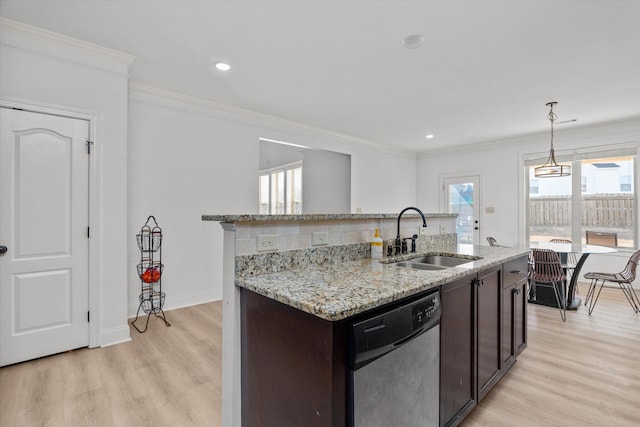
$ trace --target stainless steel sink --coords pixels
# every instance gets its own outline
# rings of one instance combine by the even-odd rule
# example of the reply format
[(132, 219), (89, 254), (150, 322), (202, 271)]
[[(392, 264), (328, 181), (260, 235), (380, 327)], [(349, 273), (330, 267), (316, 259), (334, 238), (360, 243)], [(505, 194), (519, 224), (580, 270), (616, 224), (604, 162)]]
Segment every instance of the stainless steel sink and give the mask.
[(469, 263), (482, 258), (478, 257), (466, 257), (466, 258), (454, 256), (442, 255), (425, 255), (401, 261), (395, 263), (397, 266), (425, 270), (441, 270)]
[(448, 267), (452, 267), (467, 263), (475, 261), (473, 259), (463, 258), (451, 256), (437, 255), (428, 255), (415, 258), (413, 258), (407, 261), (413, 263), (421, 263), (433, 265), (438, 266)]
[(398, 266), (423, 270), (442, 270), (447, 268), (448, 267), (438, 265), (423, 263), (407, 261), (403, 261), (401, 262), (394, 263)]

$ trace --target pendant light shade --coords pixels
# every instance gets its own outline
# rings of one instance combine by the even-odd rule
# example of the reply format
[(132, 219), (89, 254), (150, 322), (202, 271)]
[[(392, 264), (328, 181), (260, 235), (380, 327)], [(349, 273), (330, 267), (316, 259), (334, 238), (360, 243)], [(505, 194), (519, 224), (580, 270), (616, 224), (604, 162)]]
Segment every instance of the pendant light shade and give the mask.
[(543, 166), (537, 167), (536, 166), (534, 174), (536, 178), (555, 177), (571, 176), (571, 165), (561, 165), (556, 162), (553, 144), (553, 129), (554, 121), (557, 119), (557, 115), (553, 112), (553, 106), (557, 104), (557, 102), (550, 102), (545, 105), (550, 106), (550, 111), (548, 115), (551, 125), (551, 144), (550, 153), (548, 158)]

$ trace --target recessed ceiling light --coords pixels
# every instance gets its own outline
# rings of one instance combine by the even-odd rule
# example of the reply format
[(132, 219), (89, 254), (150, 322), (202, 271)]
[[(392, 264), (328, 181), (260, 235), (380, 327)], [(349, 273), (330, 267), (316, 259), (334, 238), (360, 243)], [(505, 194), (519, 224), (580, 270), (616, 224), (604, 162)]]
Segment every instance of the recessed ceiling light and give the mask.
[(424, 41), (424, 37), (421, 35), (417, 34), (413, 34), (413, 35), (406, 36), (402, 41), (403, 46), (404, 46), (409, 49), (415, 49), (421, 46)]
[(217, 62), (215, 65), (216, 69), (220, 70), (221, 71), (228, 71), (232, 68), (231, 67), (228, 63), (221, 62)]
[(435, 135), (431, 134), (429, 134), (424, 137), (427, 139), (433, 139)]

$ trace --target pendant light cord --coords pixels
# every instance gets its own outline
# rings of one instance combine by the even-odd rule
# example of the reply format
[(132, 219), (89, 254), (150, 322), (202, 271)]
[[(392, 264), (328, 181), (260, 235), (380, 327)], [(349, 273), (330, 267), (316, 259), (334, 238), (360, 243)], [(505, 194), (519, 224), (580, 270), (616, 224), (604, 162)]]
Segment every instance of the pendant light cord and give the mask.
[(571, 165), (560, 165), (556, 162), (553, 143), (554, 135), (554, 123), (557, 119), (557, 115), (553, 111), (553, 106), (558, 102), (550, 102), (545, 105), (550, 107), (548, 118), (551, 124), (551, 136), (550, 151), (548, 159), (542, 166), (536, 167), (534, 173), (535, 177), (562, 177), (571, 175)]
[(554, 128), (554, 122), (557, 118), (557, 116), (553, 111), (553, 106), (558, 102), (550, 102), (546, 104), (550, 106), (550, 111), (548, 115), (548, 119), (550, 120), (551, 126), (551, 152), (555, 151), (554, 150), (553, 146)]

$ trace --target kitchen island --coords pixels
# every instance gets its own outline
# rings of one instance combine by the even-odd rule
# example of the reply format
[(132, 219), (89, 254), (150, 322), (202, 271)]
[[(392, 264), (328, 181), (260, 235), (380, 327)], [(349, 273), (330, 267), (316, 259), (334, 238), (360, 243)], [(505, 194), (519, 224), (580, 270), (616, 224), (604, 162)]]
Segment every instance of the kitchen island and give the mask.
[[(225, 311), (223, 330), (223, 425), (346, 425), (348, 400), (346, 385), (348, 374), (346, 324), (350, 318), (434, 289), (442, 289), (443, 308), (457, 306), (456, 314), (462, 309), (471, 322), (461, 334), (457, 331), (449, 332), (453, 343), (464, 335), (469, 361), (468, 374), (475, 377), (461, 380), (457, 371), (451, 377), (451, 383), (458, 381), (464, 384), (465, 390), (454, 391), (455, 400), (440, 406), (454, 426), (489, 388), (478, 391), (477, 373), (491, 371), (477, 365), (479, 356), (472, 354), (477, 347), (479, 323), (471, 319), (486, 302), (478, 283), (492, 283), (481, 287), (493, 293), (489, 307), (496, 311), (488, 317), (493, 318), (496, 357), (491, 359), (498, 367), (498, 373), (492, 372), (489, 383), (495, 383), (508, 368), (502, 361), (501, 348), (506, 346), (507, 327), (500, 310), (507, 310), (502, 298), (506, 284), (505, 266), (512, 262), (519, 262), (518, 281), (526, 274), (526, 248), (498, 248), (455, 245), (453, 215), (427, 215), (432, 234), (419, 236), (418, 251), (443, 254), (452, 253), (469, 257), (470, 263), (438, 271), (426, 271), (398, 267), (395, 262), (414, 255), (405, 255), (380, 261), (369, 259), (367, 238), (378, 227), (386, 240), (394, 236), (396, 215), (374, 215), (316, 216), (309, 218), (214, 216), (202, 219), (221, 221), (225, 231)], [(266, 232), (291, 232), (297, 236), (329, 230), (330, 245), (261, 253), (241, 254), (242, 238), (255, 238)], [(443, 353), (450, 349), (444, 331), (458, 328), (459, 314), (448, 319), (443, 310)], [(410, 236), (419, 225), (417, 219), (409, 219), (401, 234)], [(265, 227), (258, 232), (243, 230), (243, 226), (254, 226)], [(361, 242), (341, 242), (338, 235), (342, 235)], [(444, 370), (450, 357), (445, 353), (441, 358)], [(274, 220), (281, 225), (281, 229), (273, 228)], [(471, 402), (462, 401), (467, 393)], [(226, 287), (231, 277), (232, 290)]]
[[(453, 251), (431, 251), (386, 258), (379, 260), (368, 258), (358, 260), (307, 266), (281, 272), (254, 276), (240, 276), (236, 278), (236, 285), (326, 320), (335, 321), (344, 319), (440, 286), (496, 266), (525, 254), (526, 250), (498, 247), (460, 245)], [(427, 253), (448, 256), (468, 257), (469, 263), (441, 270), (426, 271), (412, 268), (403, 268), (396, 266), (396, 262), (421, 256)]]

